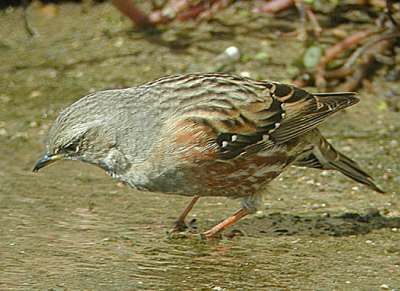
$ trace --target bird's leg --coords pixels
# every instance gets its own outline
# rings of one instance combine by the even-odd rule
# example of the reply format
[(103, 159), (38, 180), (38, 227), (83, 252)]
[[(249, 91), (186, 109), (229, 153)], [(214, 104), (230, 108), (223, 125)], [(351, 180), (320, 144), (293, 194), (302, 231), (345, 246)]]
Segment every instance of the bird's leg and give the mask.
[(174, 227), (171, 232), (175, 232), (184, 231), (187, 227), (187, 225), (185, 223), (185, 219), (186, 217), (192, 209), (195, 204), (200, 197), (198, 196), (194, 196), (192, 199), (181, 214), (179, 216), (174, 225)]
[(203, 238), (210, 239), (214, 238), (220, 234), (224, 230), (234, 224), (246, 215), (255, 213), (260, 206), (262, 201), (262, 196), (259, 192), (246, 197), (242, 199), (241, 208), (231, 216), (226, 219), (209, 230), (202, 234)]
[(221, 233), (224, 230), (234, 224), (238, 221), (245, 216), (249, 214), (248, 210), (244, 208), (241, 208), (231, 216), (226, 219), (220, 223), (216, 225), (209, 230), (203, 233), (202, 236), (206, 239), (211, 239), (215, 237)]

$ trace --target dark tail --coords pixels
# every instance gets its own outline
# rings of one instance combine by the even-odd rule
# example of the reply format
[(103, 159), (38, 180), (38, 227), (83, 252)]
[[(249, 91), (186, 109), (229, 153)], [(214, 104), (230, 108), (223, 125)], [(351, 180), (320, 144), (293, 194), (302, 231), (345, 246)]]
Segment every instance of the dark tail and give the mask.
[(361, 169), (359, 165), (354, 161), (342, 154), (337, 151), (337, 159), (328, 162), (330, 166), (334, 169), (339, 171), (348, 177), (354, 180), (367, 186), (373, 190), (380, 193), (384, 193), (384, 191), (377, 186), (374, 182), (372, 177), (367, 173)]
[(348, 177), (358, 182), (367, 186), (373, 190), (380, 193), (384, 193), (384, 191), (377, 186), (374, 182), (372, 177), (367, 173), (363, 170), (360, 167), (356, 162), (334, 149), (321, 134), (314, 146), (314, 149), (305, 155), (299, 160), (295, 162), (295, 165), (330, 170), (335, 170), (339, 171)]

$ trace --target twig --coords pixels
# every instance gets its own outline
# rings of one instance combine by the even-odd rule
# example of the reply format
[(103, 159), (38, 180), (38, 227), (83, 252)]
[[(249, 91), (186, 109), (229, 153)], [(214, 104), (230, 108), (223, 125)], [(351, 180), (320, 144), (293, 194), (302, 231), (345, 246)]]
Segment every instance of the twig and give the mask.
[(28, 0), (22, 0), (23, 14), (22, 13), (24, 23), (24, 27), (28, 34), (32, 37), (38, 36), (39, 35), (37, 31), (31, 25), (28, 18), (28, 12), (27, 10), (29, 6)]
[(212, 1), (203, 1), (194, 6), (190, 6), (189, 9), (184, 10), (177, 14), (176, 18), (181, 21), (185, 21), (190, 19), (194, 19), (196, 18), (203, 12), (210, 8), (213, 3), (213, 2), (217, 2), (219, 0), (213, 0), (215, 1), (210, 0)]
[(392, 46), (394, 42), (389, 40), (384, 40), (377, 43), (373, 46), (368, 49), (363, 56), (364, 61), (351, 76), (347, 78), (347, 81), (343, 85), (339, 87), (339, 90), (348, 91), (353, 91), (357, 89), (361, 84), (363, 80), (370, 72), (369, 68), (376, 62), (376, 54), (382, 53), (388, 49)]
[(351, 68), (342, 67), (334, 70), (326, 71), (324, 75), (325, 79), (342, 79), (350, 75), (355, 71), (353, 70), (355, 69)]
[(307, 31), (306, 27), (306, 23), (307, 19), (311, 22), (312, 28), (316, 37), (319, 37), (322, 31), (322, 29), (320, 25), (316, 16), (309, 5), (304, 2), (304, 0), (294, 0), (296, 7), (299, 12), (302, 25), (302, 33), (301, 31), (302, 37), (300, 38), (305, 38), (302, 36), (306, 36)]
[(274, 14), (287, 9), (292, 6), (294, 6), (295, 2), (294, 0), (272, 0), (270, 1), (259, 8), (255, 10), (257, 11), (255, 12), (273, 13)]
[(397, 32), (393, 33), (385, 34), (383, 35), (378, 37), (371, 40), (370, 40), (362, 46), (355, 50), (353, 54), (351, 55), (343, 66), (343, 67), (348, 68), (352, 67), (355, 63), (357, 59), (361, 56), (370, 48), (376, 44), (382, 41), (400, 37), (400, 32)]
[(199, 19), (204, 18), (211, 15), (217, 11), (229, 5), (232, 0), (205, 0), (199, 1), (195, 4), (191, 4), (191, 2), (187, 0), (179, 0), (175, 1), (170, 1), (170, 3), (164, 6), (163, 10), (158, 10), (154, 11), (150, 14), (150, 18), (152, 22), (156, 24), (167, 23), (176, 20), (182, 21), (186, 21), (192, 19)]
[(156, 0), (151, 0), (150, 3), (151, 1), (152, 10), (160, 10), (165, 6), (166, 2), (165, 0), (160, 3)]
[(387, 14), (389, 19), (392, 23), (397, 29), (400, 29), (399, 25), (395, 19), (394, 20), (393, 13), (393, 0), (386, 0), (386, 6)]
[(216, 0), (218, 1), (214, 1), (214, 3), (211, 3), (210, 8), (201, 13), (198, 18), (201, 19), (207, 19), (209, 18), (217, 12), (225, 8), (230, 5), (233, 1), (231, 0)]
[(316, 37), (319, 37), (322, 31), (322, 29), (320, 25), (316, 16), (312, 10), (308, 5), (305, 5), (305, 11), (307, 16), (311, 23), (312, 24), (314, 33)]
[(138, 26), (142, 28), (147, 28), (154, 27), (154, 26), (146, 14), (145, 15), (142, 11), (135, 7), (135, 6), (131, 1), (133, 0), (112, 0), (112, 4), (123, 14), (129, 18)]
[(306, 19), (307, 21), (306, 5), (303, 0), (294, 0), (294, 3), (298, 11), (300, 17), (301, 27), (298, 31), (298, 39), (302, 41), (306, 40), (307, 36)]
[(350, 48), (355, 46), (365, 39), (371, 35), (376, 33), (376, 29), (368, 29), (368, 30), (356, 32), (356, 33), (346, 38), (340, 42), (326, 50), (325, 54), (322, 58), (316, 69), (316, 85), (319, 87), (325, 87), (326, 81), (324, 76), (326, 67), (328, 63), (339, 55), (346, 50)]

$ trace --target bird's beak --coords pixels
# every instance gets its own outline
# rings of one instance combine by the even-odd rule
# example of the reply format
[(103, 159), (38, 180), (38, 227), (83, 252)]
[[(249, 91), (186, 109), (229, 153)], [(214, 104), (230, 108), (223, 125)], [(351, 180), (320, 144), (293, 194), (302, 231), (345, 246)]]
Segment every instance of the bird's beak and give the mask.
[(42, 168), (52, 163), (62, 159), (63, 157), (62, 155), (58, 154), (51, 155), (47, 154), (45, 154), (37, 161), (33, 169), (33, 172), (37, 172)]

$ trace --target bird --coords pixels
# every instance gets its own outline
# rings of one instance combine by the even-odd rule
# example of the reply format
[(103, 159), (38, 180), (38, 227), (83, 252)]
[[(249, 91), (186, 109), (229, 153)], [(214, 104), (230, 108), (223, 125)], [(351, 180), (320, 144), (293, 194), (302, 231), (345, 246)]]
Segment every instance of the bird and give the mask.
[(384, 193), (357, 163), (334, 148), (321, 133), (318, 126), (334, 113), (357, 103), (359, 99), (354, 92), (312, 93), (292, 85), (266, 80), (258, 80), (225, 73), (191, 73), (168, 76), (134, 87), (99, 91), (81, 98), (61, 112), (51, 127), (46, 140), (44, 153), (34, 166), (34, 172), (56, 161), (63, 160), (77, 160), (100, 167), (112, 177), (137, 190), (189, 196), (191, 200), (174, 224), (173, 231), (185, 230), (185, 219), (200, 197), (211, 196), (235, 198), (241, 199), (240, 209), (226, 219), (201, 234), (204, 239), (220, 238), (223, 231), (247, 215), (255, 213), (259, 207), (267, 185), (291, 166), (296, 166), (326, 170), (335, 170), (379, 193)]

